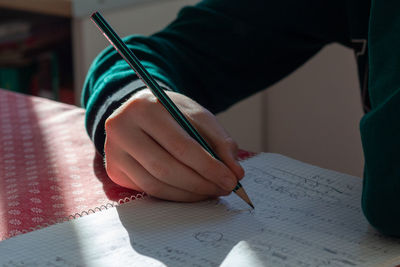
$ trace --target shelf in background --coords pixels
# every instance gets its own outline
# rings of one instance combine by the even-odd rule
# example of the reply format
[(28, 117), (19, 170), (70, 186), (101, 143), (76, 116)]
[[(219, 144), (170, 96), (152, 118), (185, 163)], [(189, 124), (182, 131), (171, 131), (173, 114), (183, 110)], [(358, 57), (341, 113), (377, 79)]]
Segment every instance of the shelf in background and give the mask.
[(33, 95), (40, 96), (67, 103), (74, 103), (72, 55), (71, 34), (71, 24), (69, 18), (41, 14), (11, 9), (0, 9), (1, 16), (0, 21), (0, 87), (13, 91)]
[(71, 16), (72, 12), (72, 4), (73, 0), (15, 0), (0, 0), (0, 7), (20, 10), (27, 11), (35, 12), (52, 15), (63, 16), (67, 17)]
[(0, 0), (0, 8), (6, 8), (34, 12), (51, 15), (61, 16), (66, 17), (81, 17), (86, 16), (96, 10), (104, 10), (124, 7), (139, 3), (159, 1), (161, 0)]

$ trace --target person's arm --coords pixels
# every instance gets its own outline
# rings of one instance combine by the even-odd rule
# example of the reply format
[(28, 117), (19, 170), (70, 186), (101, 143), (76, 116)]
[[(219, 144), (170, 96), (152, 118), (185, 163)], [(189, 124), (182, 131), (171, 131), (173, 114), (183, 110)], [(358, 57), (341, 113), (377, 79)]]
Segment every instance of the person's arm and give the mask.
[[(139, 36), (130, 36), (124, 39), (154, 77), (172, 90), (187, 95), (214, 113), (220, 112), (238, 101), (267, 87), (281, 79), (301, 65), (328, 43), (336, 41), (344, 43), (348, 41), (345, 11), (345, 4), (341, 1), (321, 1), (315, 0), (295, 1), (291, 0), (277, 1), (252, 1), (251, 4), (245, 1), (222, 0), (201, 2), (195, 6), (187, 7), (180, 11), (176, 20), (161, 31), (149, 37)], [(132, 70), (112, 47), (108, 47), (96, 59), (89, 70), (82, 94), (82, 105), (87, 109), (86, 126), (89, 134), (94, 141), (99, 152), (103, 153), (104, 137), (104, 118), (129, 97), (132, 92), (145, 87), (133, 74)], [(127, 85), (134, 80), (138, 82)]]
[(390, 1), (383, 3), (379, 1), (372, 1), (369, 35), (369, 63), (370, 67), (369, 86), (369, 92), (372, 109), (361, 120), (360, 127), (365, 160), (362, 202), (363, 211), (370, 224), (383, 233), (400, 237), (400, 214), (399, 210), (400, 200), (400, 109), (400, 77), (399, 73), (400, 67), (400, 41), (398, 37), (400, 26), (400, 20), (398, 13), (400, 2), (396, 1)]
[[(243, 171), (235, 159), (236, 145), (216, 121), (212, 114), (223, 110), (238, 101), (267, 87), (281, 79), (297, 68), (328, 43), (336, 41), (344, 43), (348, 41), (344, 1), (293, 0), (279, 1), (245, 1), (219, 0), (215, 1), (203, 1), (196, 5), (182, 9), (176, 20), (161, 31), (149, 37), (131, 36), (124, 39), (153, 76), (172, 92), (168, 92), (223, 160), (224, 165), (213, 159), (186, 137), (174, 122), (165, 117), (165, 110), (159, 109), (151, 95), (145, 89), (140, 93), (133, 93), (145, 87), (135, 77), (129, 67), (112, 48), (106, 49), (94, 62), (87, 77), (82, 98), (83, 104), (87, 108), (86, 127), (98, 150), (105, 153), (107, 171), (112, 179), (125, 186), (146, 191), (164, 198), (171, 199), (177, 187), (184, 197), (173, 200), (202, 199), (207, 191), (214, 195), (226, 193), (235, 185), (237, 179), (243, 176)], [(142, 132), (147, 133), (155, 150), (145, 149)], [(134, 170), (127, 165), (138, 166), (141, 171)], [(162, 124), (158, 118), (163, 118), (168, 124)], [(119, 160), (127, 154), (131, 159)], [(170, 183), (176, 176), (178, 180)]]

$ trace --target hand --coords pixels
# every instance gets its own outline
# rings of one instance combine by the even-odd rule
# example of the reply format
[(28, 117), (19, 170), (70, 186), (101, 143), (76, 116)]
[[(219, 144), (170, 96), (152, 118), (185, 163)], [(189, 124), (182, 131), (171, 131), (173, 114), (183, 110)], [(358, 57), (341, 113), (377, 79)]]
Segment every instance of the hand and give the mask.
[(105, 148), (105, 167), (110, 178), (116, 183), (122, 186), (147, 193), (152, 196), (168, 200), (188, 202), (196, 201), (231, 193), (238, 180), (244, 176), (244, 171), (236, 160), (237, 145), (221, 126), (210, 112), (189, 98), (178, 93), (167, 91), (168, 95), (194, 126), (217, 154), (223, 162), (215, 159), (182, 128), (148, 89), (136, 93), (107, 119), (105, 125), (106, 135)]

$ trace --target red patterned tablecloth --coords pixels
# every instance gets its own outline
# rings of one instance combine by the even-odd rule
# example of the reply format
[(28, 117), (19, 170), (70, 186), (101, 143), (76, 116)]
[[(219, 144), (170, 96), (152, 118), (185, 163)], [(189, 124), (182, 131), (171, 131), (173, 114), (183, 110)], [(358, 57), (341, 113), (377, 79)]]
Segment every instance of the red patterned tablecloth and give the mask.
[[(18, 94), (0, 89), (0, 241), (21, 233), (27, 232), (59, 222), (75, 218), (143, 196), (141, 193), (118, 186), (109, 179), (104, 169), (101, 156), (96, 153), (93, 145), (87, 135), (84, 126), (84, 110), (74, 106), (64, 104), (41, 98)], [(239, 156), (243, 159), (253, 155), (249, 152), (241, 151)]]

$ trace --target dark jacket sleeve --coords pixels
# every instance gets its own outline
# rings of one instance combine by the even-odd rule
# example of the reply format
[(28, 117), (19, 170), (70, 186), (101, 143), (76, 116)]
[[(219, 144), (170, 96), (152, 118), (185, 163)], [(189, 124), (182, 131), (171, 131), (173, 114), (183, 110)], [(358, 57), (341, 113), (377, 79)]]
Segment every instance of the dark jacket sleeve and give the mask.
[(399, 1), (372, 1), (369, 34), (369, 63), (370, 67), (369, 84), (369, 91), (372, 110), (363, 117), (360, 124), (361, 135), (365, 159), (364, 180), (362, 203), (363, 210), (366, 217), (375, 228), (386, 234), (400, 236), (400, 115), (400, 40), (399, 36), (400, 30)]
[[(124, 39), (152, 75), (170, 89), (187, 95), (215, 113), (224, 110), (234, 103), (263, 89), (283, 78), (301, 65), (328, 43), (333, 42), (348, 43), (347, 24), (344, 1), (329, 0), (325, 1), (315, 0), (296, 1), (292, 0), (269, 1), (263, 0), (250, 1), (232, 0), (205, 0), (196, 5), (183, 8), (173, 22), (162, 30), (148, 37), (140, 36), (130, 36)], [(128, 66), (113, 49), (109, 47), (99, 55), (90, 68), (83, 90), (82, 103), (86, 110), (86, 127), (98, 150), (103, 152), (104, 136), (104, 121), (111, 112), (136, 90), (144, 86), (139, 82), (134, 82), (136, 78)]]

